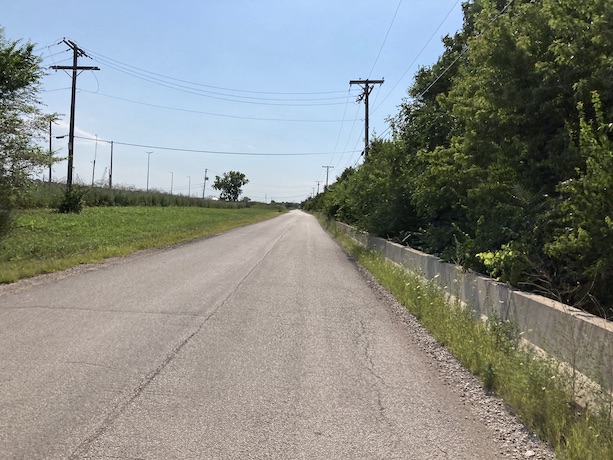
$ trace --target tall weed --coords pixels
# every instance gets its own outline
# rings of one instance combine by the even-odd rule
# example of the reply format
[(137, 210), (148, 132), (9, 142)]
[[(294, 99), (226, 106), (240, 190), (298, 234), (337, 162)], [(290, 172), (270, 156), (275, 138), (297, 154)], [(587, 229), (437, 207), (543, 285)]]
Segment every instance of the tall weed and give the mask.
[(416, 316), (433, 337), (450, 350), (464, 366), (481, 379), (485, 390), (500, 395), (524, 424), (552, 446), (560, 459), (579, 460), (591, 459), (596, 460), (613, 459), (613, 423), (611, 415), (612, 401), (609, 393), (599, 387), (593, 394), (591, 407), (581, 408), (574, 402), (576, 398), (573, 372), (527, 347), (521, 345), (521, 336), (514, 323), (493, 317), (484, 322), (468, 309), (452, 304), (440, 288), (424, 280), (419, 274), (411, 273), (337, 232), (336, 236), (364, 267), (372, 273), (412, 314)]

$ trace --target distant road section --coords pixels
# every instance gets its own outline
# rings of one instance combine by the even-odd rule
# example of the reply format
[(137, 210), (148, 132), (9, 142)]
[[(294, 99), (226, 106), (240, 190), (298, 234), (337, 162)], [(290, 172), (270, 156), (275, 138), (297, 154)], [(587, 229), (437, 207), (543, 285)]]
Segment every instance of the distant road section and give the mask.
[(411, 333), (363, 278), (352, 261), (310, 215), (297, 211), (211, 238), (165, 250), (144, 252), (124, 259), (0, 287), (0, 458), (5, 459), (334, 459), (502, 459), (487, 427), (476, 419), (458, 395), (443, 384), (422, 350), (411, 341)]

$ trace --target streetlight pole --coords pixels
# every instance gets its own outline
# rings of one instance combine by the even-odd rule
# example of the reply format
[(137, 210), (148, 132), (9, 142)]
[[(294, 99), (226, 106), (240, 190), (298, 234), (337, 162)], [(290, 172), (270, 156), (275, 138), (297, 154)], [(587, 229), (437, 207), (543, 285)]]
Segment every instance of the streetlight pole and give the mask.
[(109, 189), (112, 189), (112, 184), (113, 164), (113, 141), (110, 141), (110, 159), (109, 178)]
[(172, 196), (173, 192), (173, 187), (174, 173), (172, 172), (170, 172), (171, 176), (171, 182), (170, 193)]
[(146, 153), (148, 154), (147, 167), (147, 182), (146, 191), (150, 190), (149, 189), (149, 180), (150, 162), (150, 155), (154, 152), (152, 151), (147, 151)]
[(208, 169), (205, 169), (204, 180), (203, 189), (203, 193), (202, 197), (204, 201), (205, 198), (205, 195), (206, 183), (208, 179), (207, 175)]
[(95, 138), (96, 138), (95, 143), (95, 151), (93, 163), (92, 174), (92, 180), (91, 184), (92, 188), (94, 186), (95, 178), (95, 170), (97, 155), (97, 153), (98, 137), (96, 133)]

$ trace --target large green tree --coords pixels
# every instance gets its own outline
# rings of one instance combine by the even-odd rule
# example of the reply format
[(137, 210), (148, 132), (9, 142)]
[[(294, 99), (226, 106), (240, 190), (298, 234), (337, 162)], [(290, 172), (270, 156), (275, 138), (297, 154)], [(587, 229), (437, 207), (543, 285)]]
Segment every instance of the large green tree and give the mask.
[(46, 123), (39, 108), (37, 94), (43, 73), (40, 66), (40, 58), (34, 55), (32, 43), (22, 44), (18, 41), (10, 41), (5, 38), (4, 30), (0, 27), (0, 233), (7, 230), (12, 206), (15, 196), (23, 190), (30, 181), (31, 173), (42, 166), (48, 165), (51, 160), (49, 154), (39, 147), (36, 142), (43, 134), (46, 127)]
[(223, 176), (216, 176), (213, 188), (221, 191), (220, 195), (220, 199), (228, 201), (237, 201), (242, 193), (242, 187), (249, 182), (246, 178), (245, 174), (235, 171), (230, 171), (223, 174)]
[(612, 0), (475, 0), (464, 3), (464, 25), (458, 33), (444, 38), (445, 51), (436, 63), (418, 71), (398, 114), (392, 118), (392, 141), (374, 141), (368, 161), (358, 167), (346, 181), (329, 189), (330, 196), (317, 200), (344, 220), (383, 236), (409, 241), (411, 245), (478, 270), (485, 270), (502, 280), (596, 312), (612, 313), (613, 299), (605, 282), (613, 273), (613, 260), (606, 249), (612, 244), (611, 156), (613, 109), (613, 6)]
[(563, 198), (559, 203), (556, 210), (558, 217), (551, 241), (545, 244), (545, 253), (550, 256), (557, 269), (549, 272), (549, 282), (558, 285), (557, 296), (561, 301), (600, 310), (606, 317), (613, 318), (613, 295), (608, 285), (613, 275), (613, 221), (613, 123), (609, 123), (605, 120), (599, 94), (594, 91), (592, 108), (596, 116), (595, 120), (587, 121), (582, 103), (579, 107), (581, 113), (578, 144), (584, 163), (583, 167), (577, 168), (573, 176), (559, 185), (558, 189)]

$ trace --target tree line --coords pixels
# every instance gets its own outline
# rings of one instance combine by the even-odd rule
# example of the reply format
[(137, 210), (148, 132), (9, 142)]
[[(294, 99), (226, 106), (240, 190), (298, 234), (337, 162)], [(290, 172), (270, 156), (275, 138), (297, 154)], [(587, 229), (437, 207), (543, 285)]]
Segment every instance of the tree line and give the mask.
[(525, 290), (529, 290), (609, 318), (613, 318), (613, 292), (608, 285), (613, 276), (613, 3), (609, 0), (474, 0), (463, 4), (463, 27), (453, 36), (443, 37), (444, 51), (435, 64), (419, 69), (397, 114), (390, 118), (391, 139), (375, 138), (362, 165), (346, 169), (326, 191), (302, 203), (307, 210), (317, 210), (369, 232), (402, 243), (487, 274)]

